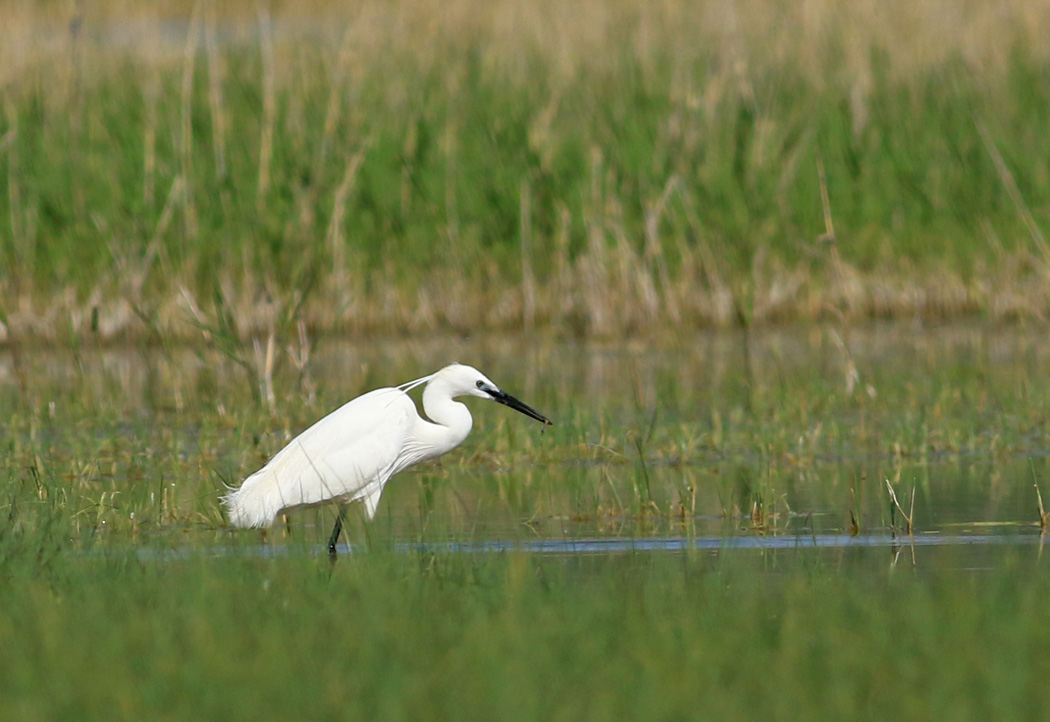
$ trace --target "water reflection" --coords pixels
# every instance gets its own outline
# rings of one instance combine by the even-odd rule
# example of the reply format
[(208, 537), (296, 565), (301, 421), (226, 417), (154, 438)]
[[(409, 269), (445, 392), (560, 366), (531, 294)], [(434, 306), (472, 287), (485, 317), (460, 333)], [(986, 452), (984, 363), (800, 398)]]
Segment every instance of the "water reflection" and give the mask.
[[(1040, 562), (1046, 537), (1036, 528), (1005, 534), (922, 534), (902, 538), (887, 534), (857, 535), (738, 536), (722, 537), (653, 537), (502, 540), (427, 542), (397, 542), (382, 546), (382, 552), (426, 558), (453, 555), (533, 555), (548, 558), (606, 558), (628, 556), (639, 558), (671, 555), (744, 564), (759, 562), (768, 570), (787, 570), (818, 564), (823, 568), (911, 569), (917, 571), (992, 571), (1019, 557)], [(277, 559), (296, 557), (329, 558), (326, 545), (265, 545), (189, 546), (174, 549), (140, 548), (134, 552), (142, 562), (174, 562), (209, 557)], [(340, 544), (336, 549), (338, 557), (371, 553), (375, 550), (368, 544)]]
[[(902, 503), (915, 494), (916, 545), (981, 543), (987, 538), (1028, 539), (1016, 529), (1038, 520), (1034, 482), (1049, 490), (1050, 337), (1015, 328), (958, 325), (928, 328), (896, 323), (851, 329), (811, 326), (745, 334), (698, 332), (657, 341), (591, 341), (538, 337), (394, 339), (277, 339), (272, 372), (273, 408), (257, 402), (262, 374), (210, 348), (96, 347), (0, 350), (0, 417), (8, 442), (12, 479), (30, 468), (61, 485), (81, 528), (162, 529), (200, 520), (221, 527), (218, 499), (223, 483), (235, 483), (307, 424), (364, 390), (418, 377), (454, 360), (472, 363), (555, 418), (557, 425), (542, 437), (476, 404), (474, 433), (454, 457), (393, 479), (369, 534), (396, 542), (463, 540), (582, 550), (632, 544), (720, 544), (719, 548), (860, 548), (887, 544), (881, 533), (895, 523), (885, 485), (891, 480)], [(331, 526), (331, 509), (311, 509), (290, 514), (285, 526), (306, 544)], [(241, 362), (262, 364), (247, 339)], [(989, 531), (988, 523), (1016, 524)]]

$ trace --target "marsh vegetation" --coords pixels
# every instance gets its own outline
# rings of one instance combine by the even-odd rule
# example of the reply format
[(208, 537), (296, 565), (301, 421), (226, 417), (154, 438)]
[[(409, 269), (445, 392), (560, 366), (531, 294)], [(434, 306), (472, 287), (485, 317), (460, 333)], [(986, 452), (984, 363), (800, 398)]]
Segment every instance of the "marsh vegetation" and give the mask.
[(986, 317), (994, 321), (1044, 317), (1050, 305), (1044, 281), (1050, 256), (1043, 233), (1049, 189), (1046, 117), (1049, 20), (1031, 0), (1003, 4), (818, 2), (795, 8), (768, 3), (500, 2), (251, 4), (177, 1), (164, 10), (113, 0), (81, 6), (27, 3), (8, 8), (0, 35), (0, 177), (4, 278), (0, 301), (3, 336), (63, 342), (88, 336), (198, 339), (202, 322), (241, 337), (293, 336), (299, 320), (315, 331), (353, 334), (550, 329), (563, 334), (610, 337), (662, 330), (825, 319)]
[[(573, 2), (170, 3), (163, 7), (107, 0), (91, 4), (9, 3), (0, 30), (0, 718), (13, 720), (206, 718), (533, 719), (1040, 719), (1050, 700), (1050, 591), (1043, 549), (1050, 485), (1047, 205), (1049, 201), (1050, 18), (1037, 2), (967, 3)], [(350, 517), (349, 550), (333, 567), (323, 553), (333, 509), (293, 510), (266, 533), (229, 530), (217, 499), (311, 422), (362, 391), (417, 378), (455, 360), (473, 364), (556, 421), (544, 432), (475, 403), (475, 432), (452, 454), (393, 479), (371, 524)]]
[[(703, 334), (673, 345), (570, 344), (503, 339), (316, 343), (307, 375), (288, 363), (277, 368), (274, 409), (257, 400), (254, 377), (222, 354), (97, 348), (24, 354), (20, 390), (9, 352), (3, 356), (5, 453), (0, 562), (2, 711), (10, 718), (153, 716), (288, 714), (439, 718), (634, 717), (641, 715), (793, 718), (803, 708), (816, 718), (964, 716), (975, 709), (1025, 718), (1046, 702), (1047, 579), (1034, 481), (1047, 488), (1046, 385), (1050, 344), (1019, 329), (891, 326), (854, 330), (848, 359), (826, 329), (790, 329), (768, 334)], [(476, 403), (473, 436), (439, 463), (408, 470), (389, 484), (374, 523), (350, 517), (350, 552), (332, 567), (323, 551), (334, 513), (330, 507), (292, 512), (266, 534), (227, 529), (217, 498), (304, 426), (355, 391), (431, 368), (454, 352), (499, 371), (558, 421), (543, 434)], [(915, 526), (909, 534), (885, 491), (889, 481)]]

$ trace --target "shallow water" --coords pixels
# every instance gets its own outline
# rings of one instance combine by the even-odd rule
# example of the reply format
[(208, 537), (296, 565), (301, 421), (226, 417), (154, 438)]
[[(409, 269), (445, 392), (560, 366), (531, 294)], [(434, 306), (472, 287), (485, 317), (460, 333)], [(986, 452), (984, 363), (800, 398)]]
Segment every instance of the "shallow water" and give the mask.
[(758, 570), (764, 573), (788, 573), (803, 569), (818, 569), (828, 572), (875, 574), (900, 568), (923, 574), (949, 572), (988, 573), (1005, 567), (1022, 570), (1041, 564), (1047, 538), (1036, 525), (984, 527), (981, 532), (921, 532), (911, 535), (882, 530), (864, 534), (806, 534), (786, 535), (744, 534), (709, 536), (604, 536), (552, 538), (492, 538), (469, 541), (383, 541), (337, 545), (335, 558), (330, 557), (326, 544), (302, 544), (297, 542), (263, 543), (187, 544), (174, 548), (141, 547), (132, 552), (141, 563), (182, 562), (203, 557), (244, 559), (313, 558), (329, 557), (333, 565), (362, 554), (379, 553), (416, 557), (425, 565), (449, 555), (503, 555), (543, 557), (546, 561), (572, 559), (586, 563), (588, 559), (628, 558), (642, 564), (657, 557), (679, 557), (687, 564), (717, 570), (739, 569)]
[[(254, 548), (259, 532), (226, 532), (217, 500), (224, 483), (236, 483), (311, 421), (363, 390), (416, 378), (454, 360), (471, 363), (557, 422), (543, 435), (538, 425), (494, 405), (474, 404), (475, 430), (467, 442), (440, 462), (407, 471), (387, 485), (375, 522), (351, 521), (346, 551), (377, 544), (415, 551), (574, 554), (877, 549), (935, 563), (930, 548), (952, 548), (953, 563), (969, 554), (978, 568), (994, 563), (1001, 550), (1041, 551), (1036, 482), (1050, 495), (1048, 451), (1050, 344), (1042, 333), (964, 325), (938, 327), (897, 324), (854, 329), (826, 326), (746, 334), (704, 334), (656, 343), (577, 342), (550, 338), (455, 338), (353, 342), (315, 339), (305, 366), (292, 361), (303, 352), (293, 342), (279, 343), (272, 384), (273, 408), (252, 399), (258, 387), (242, 366), (209, 349), (107, 348), (0, 352), (0, 383), (12, 474), (25, 480), (27, 468), (46, 481), (36, 495), (60, 494), (75, 518), (74, 534), (113, 547), (216, 550)], [(321, 552), (335, 513), (331, 507), (292, 512), (266, 535), (266, 550), (299, 544)], [(891, 505), (887, 479), (915, 524), (909, 538), (901, 511)]]

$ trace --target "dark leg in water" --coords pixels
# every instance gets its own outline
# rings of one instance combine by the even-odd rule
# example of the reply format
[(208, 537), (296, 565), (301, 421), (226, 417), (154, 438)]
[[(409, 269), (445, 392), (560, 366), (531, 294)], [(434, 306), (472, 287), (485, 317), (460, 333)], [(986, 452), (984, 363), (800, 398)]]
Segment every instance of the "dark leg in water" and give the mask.
[(330, 560), (334, 562), (337, 556), (336, 548), (345, 518), (346, 512), (346, 506), (339, 505), (338, 515), (328, 543), (328, 552)]

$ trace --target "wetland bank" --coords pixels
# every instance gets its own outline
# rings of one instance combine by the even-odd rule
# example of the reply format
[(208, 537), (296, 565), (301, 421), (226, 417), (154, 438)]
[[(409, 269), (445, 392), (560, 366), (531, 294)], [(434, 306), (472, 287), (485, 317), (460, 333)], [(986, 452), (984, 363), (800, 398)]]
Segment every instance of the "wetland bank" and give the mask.
[[(1050, 365), (1047, 225), (1050, 85), (1049, 17), (1038, 2), (813, 2), (453, 1), (268, 4), (175, 0), (162, 7), (107, 0), (90, 3), (9, 3), (0, 32), (0, 719), (256, 719), (1042, 719), (1050, 702), (1050, 606), (1040, 498), (1050, 503)], [(556, 421), (545, 433), (475, 403), (473, 435), (441, 462), (403, 472), (387, 486), (374, 523), (351, 519), (347, 551), (333, 567), (323, 553), (333, 509), (294, 510), (266, 533), (228, 529), (218, 498), (318, 417), (365, 390), (414, 379), (456, 360), (474, 365)]]

